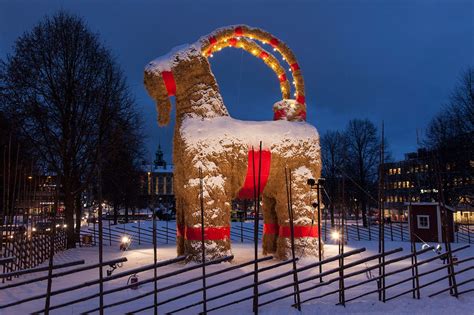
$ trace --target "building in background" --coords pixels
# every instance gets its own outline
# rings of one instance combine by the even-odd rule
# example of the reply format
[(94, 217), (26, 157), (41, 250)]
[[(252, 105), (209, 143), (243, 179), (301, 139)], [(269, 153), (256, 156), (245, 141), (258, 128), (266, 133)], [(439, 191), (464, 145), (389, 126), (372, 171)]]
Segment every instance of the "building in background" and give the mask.
[(55, 204), (56, 198), (58, 199), (59, 212), (61, 214), (64, 209), (63, 196), (61, 190), (57, 191), (57, 179), (55, 174), (36, 174), (24, 175), (26, 178), (20, 178), (18, 185), (20, 189), (20, 193), (16, 196), (14, 204), (14, 213), (21, 215), (49, 215), (51, 212)]
[(174, 211), (175, 207), (175, 201), (173, 187), (173, 166), (165, 161), (163, 157), (163, 153), (160, 144), (155, 155), (155, 159), (153, 164), (142, 164), (142, 172), (140, 173), (141, 199), (145, 206), (150, 207), (161, 208)]
[(437, 200), (438, 188), (433, 160), (428, 150), (420, 149), (416, 152), (405, 154), (405, 160), (384, 164), (385, 178), (385, 199), (388, 207), (396, 207), (401, 206), (405, 203), (410, 202), (429, 202)]
[(454, 217), (456, 222), (461, 219), (474, 222), (474, 209), (473, 205), (474, 187), (474, 164), (473, 149), (468, 146), (458, 146), (435, 151), (421, 148), (417, 152), (407, 153), (404, 160), (384, 164), (385, 180), (385, 193), (386, 207), (391, 214), (403, 208), (405, 203), (428, 202), (439, 202), (441, 189), (446, 205), (451, 206), (455, 211)]

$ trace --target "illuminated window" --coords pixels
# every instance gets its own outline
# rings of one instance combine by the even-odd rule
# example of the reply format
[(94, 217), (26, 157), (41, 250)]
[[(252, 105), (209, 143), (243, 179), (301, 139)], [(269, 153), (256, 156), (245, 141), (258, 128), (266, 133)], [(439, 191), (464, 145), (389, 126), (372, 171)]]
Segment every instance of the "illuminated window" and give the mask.
[(417, 215), (417, 227), (420, 229), (429, 229), (430, 227), (429, 216), (427, 215)]

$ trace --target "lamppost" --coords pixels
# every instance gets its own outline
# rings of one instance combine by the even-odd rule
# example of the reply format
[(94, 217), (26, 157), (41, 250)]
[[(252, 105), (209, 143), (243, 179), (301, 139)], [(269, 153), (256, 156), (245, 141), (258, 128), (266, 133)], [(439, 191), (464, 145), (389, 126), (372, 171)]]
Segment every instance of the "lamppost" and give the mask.
[[(321, 207), (320, 192), (321, 187), (325, 181), (325, 178), (319, 178), (316, 182), (316, 180), (312, 178), (307, 180), (307, 183), (310, 187), (310, 189), (316, 189), (317, 193), (317, 201), (314, 203), (312, 203), (313, 208), (317, 208), (318, 222), (318, 257), (320, 263), (322, 259), (322, 257), (321, 230)], [(319, 272), (322, 273), (322, 264), (319, 264)], [(320, 277), (320, 282), (323, 282), (322, 277)], [(314, 222), (312, 218), (312, 226)]]

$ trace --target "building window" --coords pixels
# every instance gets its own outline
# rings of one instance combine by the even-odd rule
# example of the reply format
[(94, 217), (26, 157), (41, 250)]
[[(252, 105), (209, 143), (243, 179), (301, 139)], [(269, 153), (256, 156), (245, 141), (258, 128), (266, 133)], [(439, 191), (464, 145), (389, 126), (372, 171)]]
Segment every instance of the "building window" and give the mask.
[(172, 183), (172, 176), (168, 176), (166, 179), (166, 194), (173, 194)]
[(420, 229), (429, 229), (430, 227), (429, 216), (427, 215), (417, 215), (417, 227)]
[(164, 176), (159, 176), (158, 179), (158, 194), (160, 195), (164, 194)]

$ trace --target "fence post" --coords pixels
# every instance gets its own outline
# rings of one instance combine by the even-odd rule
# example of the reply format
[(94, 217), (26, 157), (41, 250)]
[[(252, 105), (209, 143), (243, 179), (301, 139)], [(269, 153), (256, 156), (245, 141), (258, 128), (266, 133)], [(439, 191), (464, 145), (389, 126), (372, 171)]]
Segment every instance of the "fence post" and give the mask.
[[(45, 315), (49, 314), (50, 303), (50, 299), (52, 287), (52, 282), (53, 262), (55, 250), (54, 251), (55, 246), (56, 228), (56, 215), (58, 211), (59, 205), (59, 192), (58, 188), (56, 188), (54, 204), (54, 209), (50, 212), (52, 225), (51, 228), (49, 255), (48, 277), (47, 284), (47, 289), (45, 303)], [(56, 187), (59, 187), (59, 177), (60, 176), (56, 175)]]
[[(418, 270), (418, 264), (416, 250), (416, 246), (414, 240), (411, 241), (412, 259), (411, 257), (412, 263), (412, 277), (415, 277), (412, 281), (412, 285), (414, 290), (412, 293), (413, 293), (413, 298), (420, 299), (420, 288)], [(415, 294), (416, 291), (416, 296)]]
[[(300, 312), (301, 310), (300, 296), (299, 289), (298, 276), (296, 266), (296, 261), (294, 235), (293, 211), (292, 208), (292, 190), (291, 185), (292, 181), (291, 176), (291, 169), (289, 170), (289, 174), (287, 178), (287, 171), (285, 167), (285, 176), (287, 189), (288, 207), (288, 216), (290, 227), (291, 246), (293, 265), (292, 263), (293, 269), (294, 293), (294, 300), (297, 308)], [(321, 252), (319, 249), (319, 255), (320, 256)], [(289, 183), (287, 182), (289, 177)], [(321, 258), (319, 257), (319, 261)], [(289, 190), (288, 188), (289, 185)]]
[(141, 244), (141, 233), (140, 216), (138, 219), (138, 242), (140, 246)]
[[(321, 203), (320, 193), (321, 189), (320, 184), (320, 180), (318, 179), (316, 183), (317, 187), (317, 201), (318, 221), (318, 261), (321, 262), (322, 258), (322, 253), (321, 234), (321, 210), (320, 201)], [(322, 273), (322, 264), (320, 264), (319, 269), (319, 273)], [(323, 282), (322, 278), (320, 278), (320, 282)], [(295, 257), (292, 258), (295, 259)]]
[(469, 213), (468, 216), (468, 223), (467, 227), (468, 233), (468, 244), (472, 243), (471, 242), (470, 237), (470, 217), (471, 213)]
[(111, 231), (111, 225), (110, 220), (111, 222), (110, 216), (108, 222), (108, 226), (109, 242), (109, 246), (112, 246)]
[(325, 221), (324, 225), (325, 223), (324, 234), (324, 240), (326, 243), (327, 239), (327, 217), (328, 211), (325, 206)]
[(93, 223), (94, 239), (94, 246), (96, 246), (96, 234), (97, 236), (96, 231), (96, 222), (97, 218), (94, 218)]
[(255, 261), (254, 265), (254, 269), (253, 304), (253, 310), (254, 314), (258, 314), (258, 251), (259, 229), (259, 210), (260, 192), (261, 160), (262, 146), (262, 142), (260, 141), (259, 153), (259, 157), (258, 184), (258, 188), (257, 186), (255, 170), (255, 151), (252, 145), (252, 157), (253, 175), (253, 179), (254, 201), (254, 257)]
[[(401, 211), (399, 209), (399, 217), (400, 231), (401, 241), (404, 241), (404, 234), (403, 232), (404, 226), (403, 222), (402, 217), (400, 214), (400, 212), (404, 213), (403, 212), (403, 210)], [(412, 239), (413, 238), (410, 238), (410, 242)], [(411, 202), (411, 197), (410, 199), (410, 204)]]
[(157, 306), (158, 302), (157, 295), (157, 265), (156, 267), (157, 261), (157, 233), (156, 228), (157, 230), (156, 223), (156, 213), (154, 210), (152, 215), (153, 225), (153, 234), (152, 232), (153, 238), (153, 244), (154, 264), (154, 311), (154, 315), (158, 315), (158, 311)]
[(391, 241), (393, 241), (393, 228), (392, 223), (392, 219), (390, 216), (390, 229)]
[(339, 278), (340, 276), (339, 285), (339, 303), (345, 307), (345, 295), (344, 274), (344, 255), (343, 257), (344, 251), (344, 224), (342, 224), (341, 227), (342, 229), (342, 233), (340, 234), (340, 238), (338, 239), (339, 243), (339, 256), (340, 254), (339, 263)]
[(357, 209), (356, 222), (357, 233), (358, 241), (360, 241), (360, 232), (359, 227), (358, 210)]
[(240, 221), (240, 229), (241, 243), (243, 243), (243, 214), (241, 214)]
[(202, 170), (203, 169), (199, 168), (200, 182), (200, 197), (201, 219), (201, 236), (202, 264), (202, 269), (203, 301), (203, 314), (207, 314), (207, 302), (206, 281), (205, 258), (205, 241), (204, 236), (205, 238), (204, 212), (203, 189), (203, 179)]

